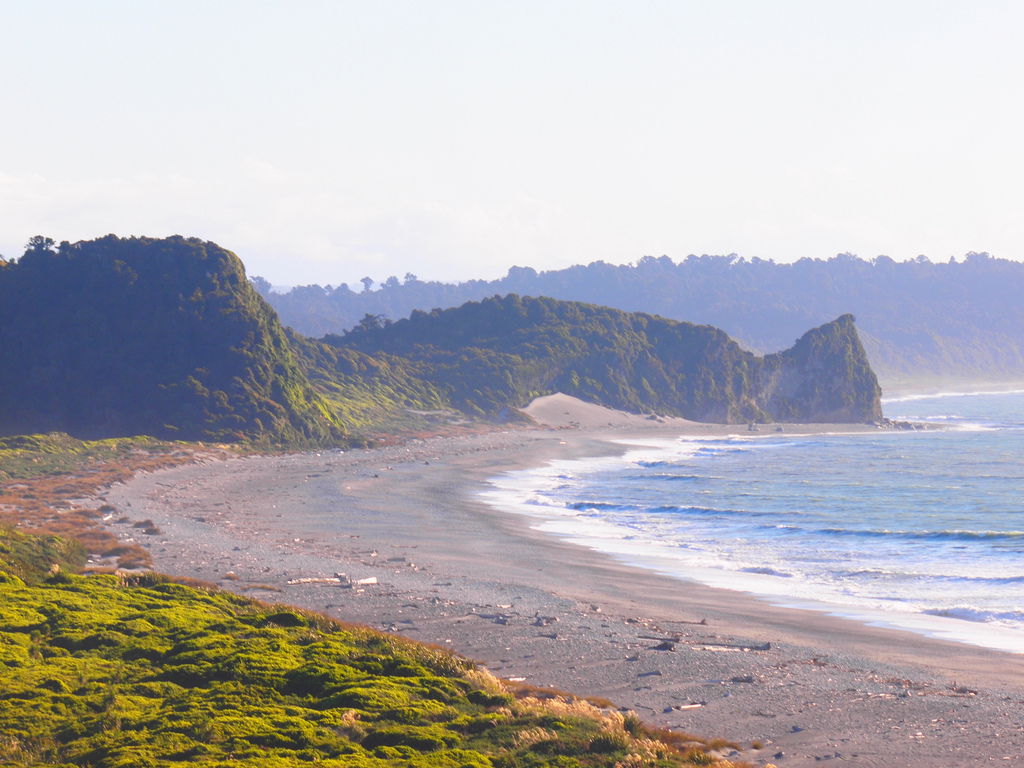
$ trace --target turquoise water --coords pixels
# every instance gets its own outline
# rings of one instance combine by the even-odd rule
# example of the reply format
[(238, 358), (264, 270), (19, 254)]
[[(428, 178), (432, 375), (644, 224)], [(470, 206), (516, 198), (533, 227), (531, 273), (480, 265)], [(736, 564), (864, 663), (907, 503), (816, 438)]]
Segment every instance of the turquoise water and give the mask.
[(1024, 393), (916, 397), (885, 402), (885, 413), (892, 418), (933, 422), (944, 427), (936, 430), (803, 436), (769, 432), (737, 434), (726, 438), (646, 441), (621, 457), (561, 462), (496, 478), (487, 498), (499, 507), (536, 517), (536, 526), (641, 566), (684, 578), (760, 594), (778, 603), (808, 607), (986, 646), (1024, 653)]

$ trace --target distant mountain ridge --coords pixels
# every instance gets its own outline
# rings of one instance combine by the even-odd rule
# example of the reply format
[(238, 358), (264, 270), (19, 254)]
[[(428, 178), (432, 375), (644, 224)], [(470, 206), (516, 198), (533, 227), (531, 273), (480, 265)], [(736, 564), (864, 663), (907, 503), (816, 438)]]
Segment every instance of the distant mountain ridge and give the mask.
[(257, 285), (281, 316), (282, 322), (306, 334), (342, 333), (368, 314), (398, 319), (417, 309), (448, 308), (494, 295), (512, 293), (586, 302), (722, 328), (747, 348), (762, 353), (787, 348), (804, 331), (846, 313), (854, 313), (870, 362), (884, 381), (945, 378), (985, 380), (1024, 379), (1024, 304), (1018, 299), (1024, 292), (1024, 264), (975, 253), (958, 262), (933, 263), (922, 257), (902, 263), (883, 256), (867, 261), (845, 253), (827, 260), (805, 259), (789, 264), (730, 256), (691, 256), (678, 263), (666, 257), (644, 257), (634, 265), (619, 266), (601, 262), (542, 272), (514, 266), (504, 278), (489, 281), (473, 280), (457, 284), (421, 281), (412, 275), (388, 278), (377, 290), (357, 292), (345, 287), (302, 286), (284, 294), (270, 293), (268, 283), (255, 277)]
[(236, 254), (195, 238), (110, 237), (68, 244), (34, 237), (21, 260), (0, 263), (0, 435), (61, 430), (82, 438), (145, 434), (166, 438), (259, 442), (297, 446), (346, 442), (372, 431), (386, 431), (418, 411), (455, 409), (476, 417), (503, 418), (538, 395), (561, 391), (604, 405), (636, 412), (656, 412), (709, 421), (869, 421), (880, 417), (879, 389), (849, 314), (809, 332), (790, 350), (761, 358), (743, 349), (719, 329), (575, 302), (505, 296), (445, 311), (417, 312), (396, 324), (369, 317), (347, 334), (314, 340), (283, 328), (273, 310), (253, 289)]

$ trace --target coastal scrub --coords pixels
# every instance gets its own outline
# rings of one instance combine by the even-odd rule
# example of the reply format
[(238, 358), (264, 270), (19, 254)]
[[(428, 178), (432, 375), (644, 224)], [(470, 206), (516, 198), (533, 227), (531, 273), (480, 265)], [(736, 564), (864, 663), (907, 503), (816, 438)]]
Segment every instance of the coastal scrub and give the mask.
[(82, 577), (57, 566), (38, 579), (42, 564), (62, 549), (56, 541), (0, 532), (0, 751), (0, 764), (115, 767), (179, 765), (283, 767), (306, 763), (351, 768), (375, 768), (394, 765), (429, 768), (494, 768), (723, 765), (696, 739), (657, 740), (635, 717), (569, 697), (543, 698), (533, 691), (516, 695), (478, 666), (449, 652), (287, 607), (265, 605), (213, 588), (187, 586), (153, 575), (98, 574)]

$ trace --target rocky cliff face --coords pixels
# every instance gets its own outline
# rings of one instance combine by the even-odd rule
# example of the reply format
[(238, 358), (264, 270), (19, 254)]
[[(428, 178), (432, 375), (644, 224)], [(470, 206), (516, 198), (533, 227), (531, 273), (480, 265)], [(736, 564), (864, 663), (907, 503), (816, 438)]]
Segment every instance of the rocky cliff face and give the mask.
[(739, 423), (750, 421), (863, 422), (880, 418), (879, 388), (849, 315), (805, 334), (792, 349), (762, 358), (750, 353), (718, 329), (581, 303), (511, 295), (468, 303), (456, 309), (419, 313), (396, 323), (367, 322), (342, 337), (328, 337), (328, 343), (368, 354), (391, 356), (439, 387), (455, 408), (480, 415), (492, 415), (509, 406), (523, 406), (536, 397), (558, 391), (595, 403), (632, 412), (654, 412), (708, 422)]
[(868, 422), (882, 418), (880, 398), (881, 390), (858, 335), (852, 314), (845, 314), (833, 321), (807, 332), (790, 349), (764, 357), (758, 383), (758, 399), (762, 402), (765, 411), (778, 421), (839, 423)]

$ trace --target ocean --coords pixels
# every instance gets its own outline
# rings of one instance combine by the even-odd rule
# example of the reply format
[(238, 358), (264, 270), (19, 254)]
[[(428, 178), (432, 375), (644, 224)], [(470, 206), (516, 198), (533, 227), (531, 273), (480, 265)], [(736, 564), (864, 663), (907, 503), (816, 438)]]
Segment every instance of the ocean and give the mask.
[(753, 593), (781, 605), (811, 609), (972, 644), (1024, 654), (1024, 391), (906, 397), (882, 401), (887, 417), (933, 423), (941, 429), (807, 435), (739, 430), (726, 438), (653, 439), (630, 445), (623, 456), (564, 461), (494, 477), (483, 498), (500, 509), (530, 516), (536, 528), (612, 555), (635, 566), (710, 585)]

